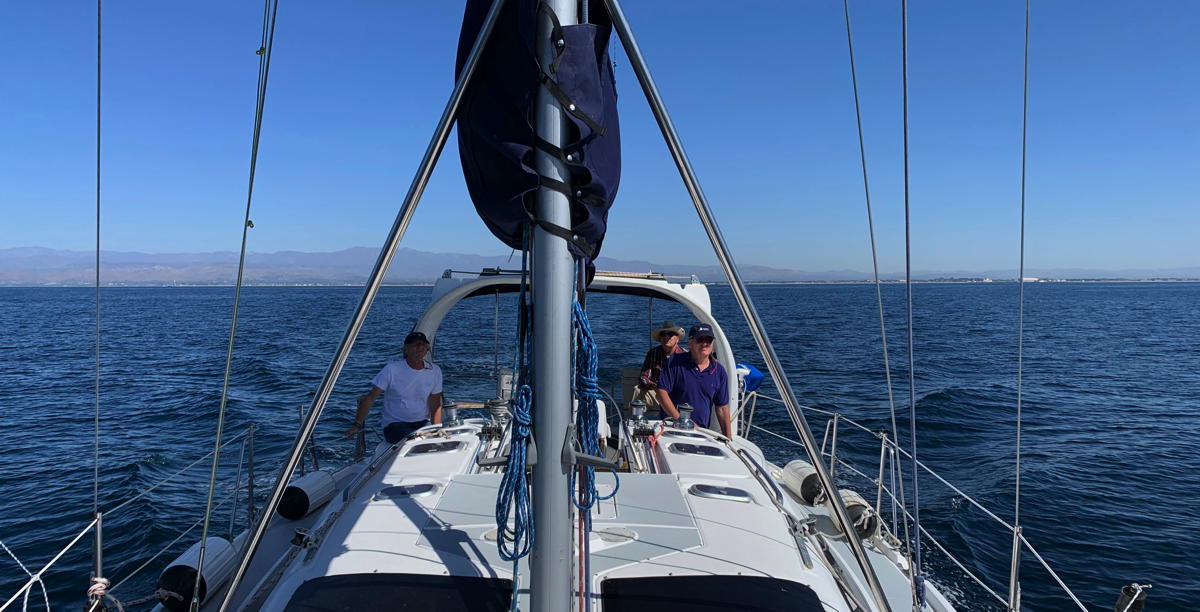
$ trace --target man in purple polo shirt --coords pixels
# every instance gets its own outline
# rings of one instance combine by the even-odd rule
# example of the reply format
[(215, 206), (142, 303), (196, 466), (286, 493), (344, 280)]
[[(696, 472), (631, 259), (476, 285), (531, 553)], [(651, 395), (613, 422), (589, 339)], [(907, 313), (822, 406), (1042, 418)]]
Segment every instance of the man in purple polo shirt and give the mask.
[(692, 326), (689, 335), (689, 352), (671, 355), (663, 369), (658, 382), (657, 394), (661, 407), (669, 417), (679, 418), (677, 405), (687, 403), (693, 407), (692, 419), (695, 423), (713, 430), (717, 424), (724, 435), (731, 436), (729, 404), (728, 375), (724, 367), (712, 357), (714, 334), (710, 324), (699, 323)]

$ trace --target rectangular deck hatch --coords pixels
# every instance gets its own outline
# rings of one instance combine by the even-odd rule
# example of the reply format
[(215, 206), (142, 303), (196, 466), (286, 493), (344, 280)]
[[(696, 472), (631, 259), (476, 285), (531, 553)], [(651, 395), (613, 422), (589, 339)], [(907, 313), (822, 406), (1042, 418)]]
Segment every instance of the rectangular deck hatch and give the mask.
[(423, 443), (414, 446), (404, 454), (410, 456), (424, 454), (447, 452), (453, 451), (458, 449), (463, 445), (462, 441), (445, 441), (441, 442)]
[(702, 445), (680, 442), (676, 442), (669, 445), (669, 450), (674, 453), (679, 454), (693, 455), (713, 457), (725, 457), (726, 455), (721, 449), (713, 446)]

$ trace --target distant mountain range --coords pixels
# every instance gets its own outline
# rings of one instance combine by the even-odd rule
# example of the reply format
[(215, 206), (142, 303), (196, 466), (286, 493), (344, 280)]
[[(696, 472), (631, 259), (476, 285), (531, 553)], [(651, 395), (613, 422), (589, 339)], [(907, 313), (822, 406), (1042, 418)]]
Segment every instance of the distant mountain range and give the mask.
[[(101, 252), (101, 282), (110, 285), (229, 285), (235, 281), (238, 255), (233, 252), (182, 253)], [(248, 253), (245, 277), (247, 284), (355, 284), (364, 282), (378, 255), (377, 248), (357, 247), (331, 252), (300, 252)], [(37, 247), (0, 249), (0, 286), (84, 286), (94, 284), (95, 252), (60, 250)], [(448, 269), (474, 272), (487, 267), (518, 268), (519, 256), (434, 253), (402, 248), (398, 251), (385, 281), (392, 283), (430, 283)], [(1028, 269), (1027, 277), (1062, 279), (1200, 279), (1200, 266), (1168, 269), (1091, 270), (1087, 269)], [(840, 270), (813, 272), (748, 264), (739, 269), (747, 282), (810, 282), (863, 281), (873, 277), (868, 271)], [(711, 265), (666, 265), (601, 257), (597, 262), (598, 269), (631, 272), (657, 272), (669, 275), (695, 275), (705, 282), (724, 282), (725, 278), (719, 267)], [(972, 271), (920, 271), (913, 275), (918, 280), (991, 278), (997, 280), (1012, 280), (1018, 275), (1015, 270)], [(904, 278), (901, 273), (883, 274), (885, 281)]]

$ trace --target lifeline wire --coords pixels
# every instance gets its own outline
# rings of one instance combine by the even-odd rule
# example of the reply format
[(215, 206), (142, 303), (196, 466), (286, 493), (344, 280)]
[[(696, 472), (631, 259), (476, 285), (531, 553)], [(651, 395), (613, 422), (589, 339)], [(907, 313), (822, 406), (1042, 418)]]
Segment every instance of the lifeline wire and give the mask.
[(913, 559), (913, 585), (919, 606), (924, 607), (924, 581), (921, 565), (921, 554), (919, 505), (919, 477), (917, 463), (916, 408), (913, 343), (913, 321), (911, 259), (910, 210), (908, 85), (908, 63), (907, 0), (901, 0), (902, 10), (902, 63), (903, 139), (904, 205), (905, 229), (905, 278), (907, 311), (907, 348), (909, 388), (909, 417), (911, 454), (913, 461), (912, 471), (914, 502), (913, 507), (913, 521), (918, 534), (912, 539)]
[(1025, 224), (1028, 114), (1028, 81), (1030, 22), (1030, 0), (1025, 1), (1025, 26), (1023, 84), (1022, 146), (1021, 153), (1020, 214), (1019, 263), (1018, 285), (1019, 289), (1018, 306), (1018, 341), (1016, 399), (1015, 481), (1013, 530), (1014, 538), (1009, 598), (1013, 606), (1019, 605), (1017, 597), (1020, 548), (1017, 538), (1020, 534), (1021, 445), (1022, 417), (1024, 302)]
[[(857, 82), (856, 68), (848, 0), (843, 0), (853, 95), (855, 104), (856, 120), (865, 199), (874, 277), (874, 282), (878, 308), (884, 366), (891, 426), (893, 435), (897, 435), (898, 430), (887, 338), (878, 262), (866, 157), (864, 132), (862, 124), (860, 99)], [(899, 497), (901, 506), (905, 506), (905, 497), (902, 470), (899, 476)], [(903, 524), (905, 542), (910, 540), (907, 519)]]
[[(259, 71), (256, 106), (247, 194), (236, 285), (221, 397), (219, 406), (214, 449), (220, 449), (226, 408), (240, 302), (240, 296), (243, 283), (248, 231), (253, 226), (250, 217), (257, 158), (260, 140), (267, 85), (277, 11), (278, 0), (265, 0), (263, 22), (262, 41), (257, 53), (259, 57)], [(213, 501), (220, 458), (220, 452), (214, 452), (210, 476), (204, 520), (196, 569), (196, 574), (201, 576), (206, 552), (206, 544), (213, 507)], [(197, 579), (192, 595), (191, 610), (198, 608), (200, 583)]]

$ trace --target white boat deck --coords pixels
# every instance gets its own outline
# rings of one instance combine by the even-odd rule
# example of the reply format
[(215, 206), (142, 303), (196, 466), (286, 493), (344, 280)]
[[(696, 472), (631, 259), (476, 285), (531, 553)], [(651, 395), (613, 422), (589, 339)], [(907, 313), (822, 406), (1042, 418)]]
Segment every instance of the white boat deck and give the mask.
[[(757, 448), (743, 439), (730, 441), (708, 430), (679, 431), (668, 429), (652, 446), (656, 473), (620, 472), (619, 489), (613, 499), (597, 502), (589, 537), (590, 609), (603, 610), (605, 582), (614, 579), (702, 576), (754, 577), (787, 581), (811, 590), (823, 611), (852, 611), (845, 593), (850, 589), (861, 603), (869, 601), (861, 580), (844, 571), (848, 584), (839, 585), (828, 562), (854, 567), (848, 546), (837, 533), (795, 538), (777, 498), (783, 490), (755, 476), (753, 464), (767, 466)], [(395, 447), (381, 444), (371, 462), (360, 464), (359, 475), (348, 478), (342, 493), (303, 522), (312, 524), (310, 543), (285, 556), (274, 571), (257, 571), (256, 597), (240, 598), (247, 609), (280, 610), (300, 608), (288, 604), (301, 586), (318, 578), (402, 575), (413, 576), (513, 579), (512, 564), (498, 557), (494, 506), (501, 474), (476, 464), (476, 454), (494, 454), (497, 441), (479, 439), (480, 420), (444, 431), (434, 426)], [(873, 546), (868, 549), (894, 608), (909, 608), (908, 581), (899, 567)], [(823, 513), (783, 494), (782, 505), (795, 520), (815, 517), (820, 525)], [(529, 589), (527, 558), (519, 562), (519, 604), (527, 608)], [(600, 493), (611, 492), (615, 483), (612, 473), (597, 473)], [(751, 465), (738, 455), (739, 448), (755, 461)]]

